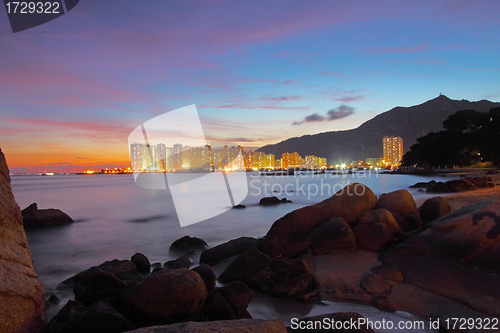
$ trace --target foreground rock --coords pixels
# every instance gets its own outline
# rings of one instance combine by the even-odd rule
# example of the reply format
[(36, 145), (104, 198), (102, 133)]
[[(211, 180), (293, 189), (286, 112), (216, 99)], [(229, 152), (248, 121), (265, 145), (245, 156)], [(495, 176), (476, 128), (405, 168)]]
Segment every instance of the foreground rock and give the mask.
[(200, 275), (193, 271), (183, 268), (179, 269), (166, 270), (145, 279), (123, 290), (117, 294), (113, 300), (113, 305), (140, 326), (144, 326), (158, 324), (164, 324), (193, 319), (200, 311), (204, 303), (208, 293), (203, 280)]
[(331, 197), (317, 204), (304, 207), (289, 213), (275, 222), (265, 237), (259, 248), (262, 252), (274, 257), (291, 257), (307, 249), (310, 244), (306, 237), (309, 234), (318, 226), (334, 217), (341, 217), (347, 223), (352, 225), (356, 223), (363, 217), (365, 213), (373, 209), (377, 202), (377, 198), (369, 188), (362, 184), (356, 183), (348, 185), (344, 188), (336, 193)]
[(220, 276), (219, 280), (223, 282), (242, 281), (248, 285), (272, 294), (286, 296), (291, 296), (303, 292), (314, 289), (315, 285), (313, 277), (308, 271), (305, 265), (302, 261), (285, 258), (270, 258), (255, 248), (252, 248), (235, 259)]
[(45, 293), (33, 266), (30, 250), (23, 227), (21, 211), (14, 198), (11, 187), (9, 172), (4, 155), (0, 149), (0, 331), (5, 332), (29, 332), (35, 333), (42, 332), (45, 327)]
[(442, 193), (459, 192), (480, 189), (478, 188), (483, 188), (494, 187), (494, 183), (490, 183), (492, 179), (488, 176), (472, 178), (471, 177), (460, 179), (451, 180), (444, 183), (443, 182), (439, 182), (427, 188), (426, 192), (433, 193)]
[(208, 322), (201, 323), (197, 322), (192, 322), (180, 323), (162, 326), (157, 326), (144, 328), (132, 331), (129, 333), (212, 333), (216, 332), (225, 333), (237, 332), (244, 333), (288, 333), (284, 324), (281, 320), (276, 320), (272, 321), (259, 319), (242, 319), (240, 320), (231, 320)]
[(38, 204), (34, 203), (22, 210), (23, 224), (25, 229), (29, 229), (56, 226), (68, 224), (74, 222), (72, 218), (65, 213), (58, 209), (38, 209), (37, 205)]
[(246, 251), (252, 247), (258, 247), (258, 240), (254, 238), (250, 237), (240, 237), (240, 238), (232, 240), (228, 242), (224, 243), (212, 248), (206, 250), (201, 253), (200, 259), (200, 263), (205, 263), (216, 264), (221, 261), (227, 258), (244, 253)]
[(382, 263), (396, 267), (403, 275), (406, 282), (415, 286), (458, 302), (476, 311), (495, 316), (500, 316), (500, 199), (494, 199), (468, 206), (447, 215), (428, 224), (418, 232), (414, 234), (405, 242), (381, 254), (379, 259)]

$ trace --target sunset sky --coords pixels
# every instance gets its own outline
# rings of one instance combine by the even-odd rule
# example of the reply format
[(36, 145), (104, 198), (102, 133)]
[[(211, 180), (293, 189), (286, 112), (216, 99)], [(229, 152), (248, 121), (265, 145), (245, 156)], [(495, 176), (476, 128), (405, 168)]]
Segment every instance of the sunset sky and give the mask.
[(354, 128), (378, 114), (397, 106), (409, 106), (422, 103), (442, 93), (453, 99), (500, 101), (500, 1), (382, 1), (144, 1), (134, 0), (102, 1), (80, 0), (79, 4), (67, 14), (43, 25), (17, 33), (12, 33), (4, 5), (0, 8), (0, 147), (6, 155), (11, 172), (59, 172), (129, 165), (128, 134), (143, 122), (169, 111), (192, 104), (196, 104), (207, 139), (233, 142), (248, 147), (257, 147), (301, 135)]

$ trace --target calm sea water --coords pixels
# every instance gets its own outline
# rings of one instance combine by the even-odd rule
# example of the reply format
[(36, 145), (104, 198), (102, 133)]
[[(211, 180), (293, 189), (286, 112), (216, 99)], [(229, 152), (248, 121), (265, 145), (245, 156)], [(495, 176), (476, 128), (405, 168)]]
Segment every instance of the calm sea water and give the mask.
[[(399, 189), (406, 189), (415, 182), (431, 180), (427, 177), (406, 175), (368, 174), (357, 174), (340, 176), (304, 174), (300, 176), (265, 177), (254, 173), (240, 173), (240, 177), (246, 177), (250, 185), (248, 195), (242, 203), (248, 208), (239, 210), (229, 210), (223, 214), (202, 222), (181, 228), (169, 190), (147, 190), (136, 186), (132, 175), (85, 175), (35, 176), (12, 176), (12, 186), (16, 201), (22, 209), (35, 201), (39, 208), (58, 208), (72, 217), (77, 222), (70, 225), (39, 230), (28, 230), (27, 235), (36, 271), (45, 287), (48, 296), (54, 294), (62, 299), (61, 306), (72, 296), (55, 289), (59, 283), (79, 272), (112, 259), (129, 259), (136, 251), (144, 254), (153, 262), (163, 262), (177, 258), (169, 254), (170, 243), (183, 236), (188, 235), (204, 239), (211, 247), (241, 236), (261, 237), (266, 234), (273, 222), (290, 211), (325, 199), (348, 183), (360, 182), (370, 187), (377, 196)], [(259, 293), (249, 306), (249, 312), (256, 318), (279, 318), (289, 323), (291, 318), (307, 316), (336, 311), (356, 311), (374, 320), (385, 318), (395, 321), (407, 319), (407, 313), (388, 314), (368, 306), (344, 303), (329, 303), (324, 306), (305, 304), (290, 300), (275, 299)], [(270, 207), (258, 206), (260, 198), (271, 195), (288, 198), (294, 202)], [(430, 196), (415, 189), (409, 189), (417, 202), (422, 202)], [(193, 197), (192, 201), (184, 203), (186, 209), (196, 210), (199, 198)], [(190, 257), (196, 265), (199, 258), (199, 253)], [(57, 308), (48, 312), (49, 318), (56, 314)], [(214, 267), (219, 275), (223, 268), (221, 263), (221, 267)]]

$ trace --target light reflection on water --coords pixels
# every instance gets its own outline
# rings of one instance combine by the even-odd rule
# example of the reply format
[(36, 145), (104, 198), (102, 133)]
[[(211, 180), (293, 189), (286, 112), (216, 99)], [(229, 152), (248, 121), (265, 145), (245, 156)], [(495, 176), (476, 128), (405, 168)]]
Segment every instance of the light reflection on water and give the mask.
[[(249, 182), (249, 194), (242, 203), (246, 209), (228, 211), (208, 220), (181, 228), (178, 221), (172, 199), (168, 190), (148, 190), (138, 187), (134, 182), (132, 175), (73, 175), (44, 177), (36, 176), (12, 176), (12, 186), (16, 200), (22, 209), (35, 201), (39, 208), (59, 208), (78, 222), (69, 225), (40, 230), (28, 230), (27, 235), (36, 270), (48, 294), (55, 294), (63, 298), (62, 306), (70, 296), (54, 289), (60, 282), (79, 272), (108, 260), (117, 259), (128, 259), (136, 252), (144, 253), (152, 262), (163, 262), (176, 258), (168, 253), (169, 246), (175, 240), (185, 235), (203, 238), (211, 247), (232, 239), (244, 236), (260, 237), (266, 234), (273, 222), (290, 211), (326, 199), (343, 186), (349, 183), (360, 182), (370, 187), (377, 196), (406, 187), (419, 203), (430, 196), (407, 187), (417, 182), (431, 180), (422, 176), (373, 174), (336, 176), (330, 175), (313, 175), (272, 177), (261, 176), (257, 173), (240, 173), (240, 177), (247, 177)], [(268, 309), (270, 301), (260, 302), (256, 298), (249, 307), (254, 317), (279, 318), (280, 313)], [(263, 196), (276, 195), (280, 198), (286, 197), (294, 202), (270, 207), (259, 206), (258, 202)], [(198, 198), (194, 198), (187, 208), (196, 210)], [(190, 256), (197, 264), (199, 253)], [(301, 304), (301, 314), (306, 306)]]

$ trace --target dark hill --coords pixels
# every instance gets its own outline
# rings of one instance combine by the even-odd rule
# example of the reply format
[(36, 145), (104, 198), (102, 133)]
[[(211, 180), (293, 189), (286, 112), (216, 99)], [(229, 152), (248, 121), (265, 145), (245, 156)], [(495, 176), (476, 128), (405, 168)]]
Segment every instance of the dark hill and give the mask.
[(443, 129), (442, 123), (448, 116), (461, 110), (472, 109), (478, 111), (486, 112), (495, 107), (500, 106), (500, 103), (491, 102), (486, 100), (472, 102), (465, 100), (452, 100), (443, 95), (419, 105), (408, 107), (396, 107), (379, 115), (364, 123), (357, 128), (349, 130), (328, 132), (291, 138), (276, 144), (263, 146), (258, 151), (275, 154), (277, 159), (285, 152), (298, 152), (301, 156), (308, 155), (314, 155), (327, 158), (328, 163), (350, 162), (354, 160), (364, 160), (370, 157), (382, 157), (382, 140), (384, 136), (399, 136), (403, 138), (404, 152), (408, 151), (411, 145), (416, 144), (416, 139), (432, 131), (437, 132)]

